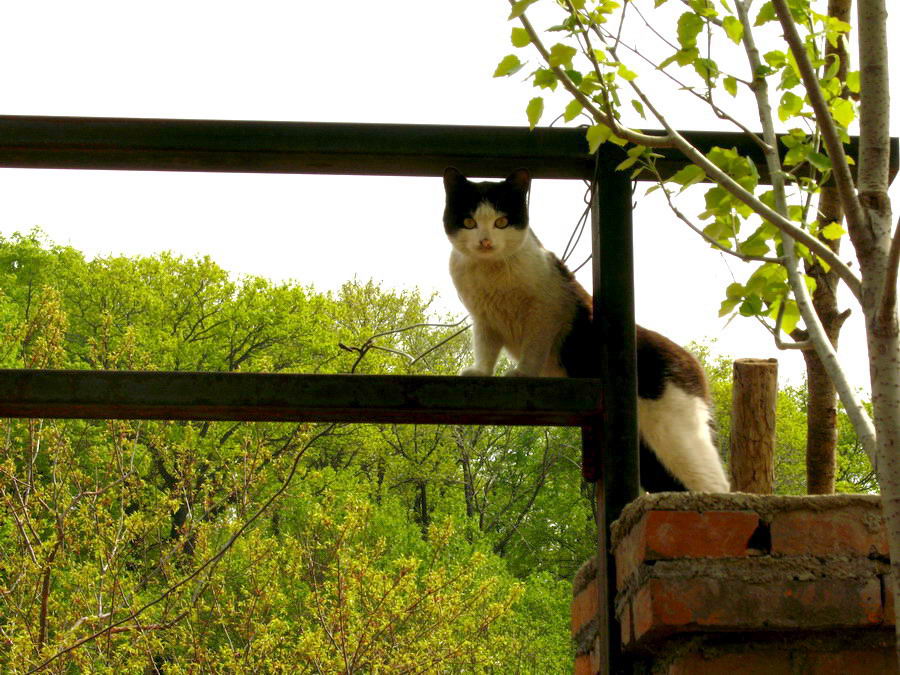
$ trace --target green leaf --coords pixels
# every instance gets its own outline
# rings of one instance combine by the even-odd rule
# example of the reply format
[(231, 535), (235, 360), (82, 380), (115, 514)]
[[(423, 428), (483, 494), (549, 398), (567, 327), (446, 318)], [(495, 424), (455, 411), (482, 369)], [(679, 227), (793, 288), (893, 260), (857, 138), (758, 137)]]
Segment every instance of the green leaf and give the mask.
[(639, 156), (628, 157), (617, 165), (615, 168), (616, 171), (622, 171), (630, 167), (637, 162), (640, 157)]
[(726, 289), (726, 297), (729, 299), (742, 299), (744, 296), (745, 290), (743, 285), (736, 282), (729, 285)]
[(532, 4), (538, 0), (518, 0), (513, 6), (510, 14), (507, 19), (514, 19), (518, 17)]
[(726, 316), (732, 312), (737, 305), (741, 300), (740, 298), (729, 299), (730, 298), (725, 300), (721, 303), (718, 315), (720, 318)]
[(747, 297), (741, 305), (738, 312), (743, 316), (756, 316), (760, 314), (762, 310), (762, 301), (761, 297), (755, 294), (752, 294)]
[(578, 100), (574, 99), (569, 102), (565, 109), (563, 117), (566, 122), (570, 122), (580, 114), (583, 109), (583, 105)]
[(795, 300), (788, 300), (785, 305), (785, 310), (782, 319), (782, 328), (786, 334), (790, 334), (797, 326), (801, 318), (799, 308)]
[(792, 92), (785, 92), (782, 96), (778, 110), (779, 120), (784, 121), (800, 113), (803, 107), (803, 99)]
[(696, 13), (702, 17), (713, 17), (718, 15), (713, 4), (708, 0), (688, 0), (688, 4)]
[(690, 49), (682, 50), (676, 53), (676, 60), (679, 65), (684, 66), (691, 65), (699, 56), (699, 52), (695, 47)]
[(599, 146), (611, 138), (612, 132), (610, 128), (603, 124), (597, 124), (588, 128), (586, 135), (589, 145), (589, 151), (592, 155), (596, 152)]
[(526, 29), (518, 27), (513, 27), (511, 33), (511, 41), (514, 47), (521, 48), (527, 46), (532, 41)]
[(821, 171), (826, 171), (832, 169), (832, 164), (830, 158), (826, 155), (822, 153), (813, 151), (809, 153), (807, 160), (816, 168)]
[(533, 75), (533, 86), (543, 88), (548, 88), (552, 90), (555, 90), (558, 84), (558, 80), (554, 71), (547, 68), (542, 68), (535, 71)]
[(726, 90), (732, 97), (736, 96), (737, 92), (737, 82), (736, 78), (730, 76), (723, 79), (723, 84)]
[(849, 90), (854, 93), (860, 93), (860, 75), (859, 71), (852, 71), (847, 74), (846, 81), (846, 85)]
[(785, 155), (784, 162), (784, 166), (795, 166), (801, 163), (807, 159), (812, 148), (811, 144), (805, 143), (800, 143), (789, 149)]
[(834, 240), (838, 239), (846, 233), (846, 231), (838, 222), (833, 222), (820, 230), (820, 234), (827, 239)]
[(576, 87), (580, 86), (583, 80), (583, 75), (579, 71), (572, 69), (566, 69), (565, 73)]
[(542, 115), (544, 107), (544, 101), (542, 97), (535, 97), (530, 100), (526, 108), (526, 113), (531, 130), (536, 126)]
[(681, 185), (683, 190), (692, 185), (703, 181), (706, 177), (704, 170), (698, 166), (693, 164), (688, 164), (673, 175), (669, 180)]
[(723, 20), (723, 26), (727, 35), (734, 43), (739, 44), (743, 36), (744, 28), (742, 23), (735, 16), (726, 16)]
[(594, 72), (588, 72), (583, 78), (581, 83), (578, 87), (579, 91), (587, 95), (589, 95), (601, 88), (596, 75)]
[(710, 59), (704, 58), (696, 58), (693, 63), (694, 68), (698, 75), (706, 81), (713, 81), (718, 77), (719, 73), (718, 67), (716, 63)]
[(631, 104), (642, 118), (646, 120), (646, 117), (643, 105), (640, 100), (632, 99)]
[(783, 67), (787, 64), (787, 55), (782, 51), (775, 50), (767, 52), (763, 56), (763, 58), (769, 66), (775, 69), (779, 69)]
[(498, 65), (492, 77), (500, 77), (512, 75), (523, 67), (523, 65), (515, 54), (511, 54), (504, 57)]
[(577, 50), (573, 47), (561, 43), (557, 43), (551, 47), (549, 54), (548, 62), (551, 67), (565, 66), (572, 67), (572, 58), (577, 54)]
[(685, 12), (679, 18), (677, 26), (677, 32), (679, 43), (684, 49), (688, 49), (696, 47), (696, 39), (703, 28), (704, 22), (702, 18), (693, 12)]
[(754, 26), (760, 26), (768, 22), (777, 20), (777, 16), (775, 12), (774, 7), (771, 2), (766, 2), (760, 10), (754, 23)]
[[(803, 274), (803, 279), (809, 293), (811, 296), (815, 291), (817, 286), (817, 282), (815, 278), (811, 276)], [(803, 257), (811, 262), (808, 249), (804, 252), (806, 253)], [(803, 252), (799, 247), (802, 246), (798, 244), (798, 254)]]
[(853, 104), (849, 100), (837, 98), (831, 101), (829, 106), (833, 117), (840, 125), (846, 128), (850, 125), (855, 118), (856, 114)]
[(828, 67), (822, 79), (825, 80), (830, 80), (833, 78), (835, 78), (840, 67), (840, 57), (836, 54), (830, 54), (830, 62)]
[(752, 236), (747, 240), (739, 244), (738, 249), (740, 253), (750, 256), (765, 256), (769, 251), (769, 245), (762, 237)]
[(623, 78), (628, 81), (634, 80), (637, 76), (637, 74), (630, 70), (623, 64), (620, 63), (618, 67), (618, 74)]

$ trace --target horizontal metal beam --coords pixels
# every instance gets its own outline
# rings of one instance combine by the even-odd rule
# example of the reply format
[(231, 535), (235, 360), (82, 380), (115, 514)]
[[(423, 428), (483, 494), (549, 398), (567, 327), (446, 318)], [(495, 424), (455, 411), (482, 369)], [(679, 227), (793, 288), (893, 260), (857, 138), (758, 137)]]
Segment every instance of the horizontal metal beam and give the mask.
[(460, 126), (154, 119), (0, 116), (0, 167), (274, 173), (439, 176), (447, 166), (454, 166), (471, 176), (500, 177), (521, 166), (528, 166), (537, 178), (590, 178), (593, 162), (582, 130), (571, 128), (544, 128)]
[[(31, 168), (278, 173), (423, 176), (440, 176), (446, 166), (454, 166), (471, 176), (500, 177), (521, 166), (528, 167), (536, 178), (591, 179), (594, 165), (582, 129), (507, 127), (293, 122), (22, 116), (0, 116), (0, 167)], [(704, 153), (715, 146), (733, 148), (755, 160), (765, 181), (765, 166), (760, 149), (744, 134), (729, 132), (683, 131), (683, 135)], [(687, 165), (686, 159), (676, 150), (662, 149), (656, 165), (665, 178)], [(898, 159), (897, 139), (892, 139), (892, 166), (895, 173)], [(855, 156), (857, 139), (853, 138), (848, 152)], [(649, 175), (641, 175), (638, 180), (652, 180)]]
[(599, 412), (599, 382), (592, 379), (511, 378), (471, 378), (440, 376), (390, 376), (177, 372), (0, 370), (0, 417), (56, 418), (281, 421), (445, 424), (485, 424), (578, 426), (595, 420)]

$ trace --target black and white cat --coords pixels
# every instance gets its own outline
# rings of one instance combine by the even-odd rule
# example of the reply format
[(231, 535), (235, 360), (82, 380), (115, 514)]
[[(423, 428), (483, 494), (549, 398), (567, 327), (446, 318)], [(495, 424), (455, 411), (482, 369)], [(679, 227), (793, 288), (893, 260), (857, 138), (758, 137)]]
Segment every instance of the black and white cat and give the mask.
[[(444, 171), (446, 202), (443, 218), (445, 230), (452, 245), (450, 273), (462, 301), (472, 317), (475, 360), (461, 375), (491, 376), (502, 348), (518, 363), (508, 374), (514, 376), (587, 376), (591, 345), (592, 298), (554, 254), (543, 248), (529, 226), (527, 199), (530, 183), (529, 171), (520, 168), (502, 182), (472, 182), (452, 167)], [(730, 488), (711, 434), (708, 387), (701, 366), (691, 354), (663, 336), (637, 326), (638, 407), (641, 448), (641, 483), (646, 491), (681, 490), (727, 492)]]

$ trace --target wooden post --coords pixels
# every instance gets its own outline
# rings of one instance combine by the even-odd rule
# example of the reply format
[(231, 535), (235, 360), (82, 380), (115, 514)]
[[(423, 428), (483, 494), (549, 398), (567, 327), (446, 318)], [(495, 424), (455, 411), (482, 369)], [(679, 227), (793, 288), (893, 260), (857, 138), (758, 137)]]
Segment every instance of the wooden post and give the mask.
[(731, 441), (730, 446), (731, 460), (732, 488), (736, 491), (761, 494), (772, 494), (774, 487), (774, 461), (777, 378), (777, 359), (739, 359), (734, 362)]

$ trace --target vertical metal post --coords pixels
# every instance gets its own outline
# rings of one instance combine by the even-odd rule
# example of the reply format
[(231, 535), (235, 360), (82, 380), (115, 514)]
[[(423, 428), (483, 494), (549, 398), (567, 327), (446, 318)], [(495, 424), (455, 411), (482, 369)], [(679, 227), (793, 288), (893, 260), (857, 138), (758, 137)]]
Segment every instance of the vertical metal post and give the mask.
[(637, 409), (637, 383), (632, 226), (632, 189), (628, 174), (613, 170), (626, 154), (616, 148), (605, 146), (598, 155), (591, 206), (593, 262), (593, 303), (595, 340), (600, 352), (599, 374), (603, 385), (603, 414), (601, 430), (585, 430), (584, 436), (587, 453), (590, 439), (595, 449), (591, 464), (597, 468), (595, 488), (598, 522), (597, 575), (600, 598), (600, 611), (597, 647), (602, 675), (625, 673), (629, 667), (621, 651), (621, 630), (615, 615), (616, 580), (614, 563), (609, 544), (610, 524), (619, 517), (623, 508), (638, 496), (639, 484)]

